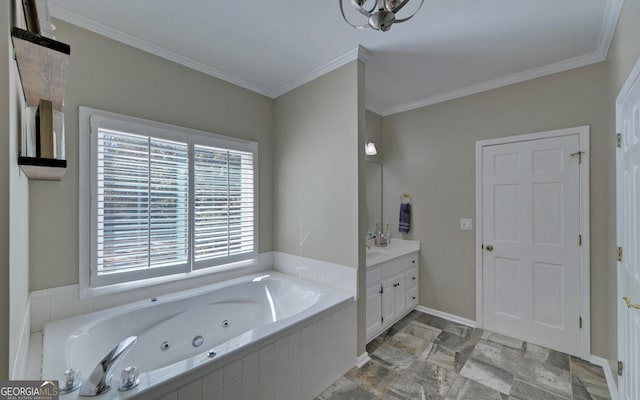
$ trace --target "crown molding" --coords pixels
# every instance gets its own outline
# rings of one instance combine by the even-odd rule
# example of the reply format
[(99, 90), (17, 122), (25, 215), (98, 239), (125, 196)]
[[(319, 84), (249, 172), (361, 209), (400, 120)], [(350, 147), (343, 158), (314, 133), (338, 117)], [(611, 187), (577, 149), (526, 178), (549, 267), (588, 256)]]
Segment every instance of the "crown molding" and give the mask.
[[(51, 16), (139, 49), (249, 90), (272, 98), (276, 98), (321, 76), (355, 60), (367, 63), (373, 58), (373, 54), (363, 46), (359, 46), (292, 80), (274, 89), (265, 87), (176, 52), (156, 44), (117, 30), (52, 3), (50, 3), (49, 8)], [(624, 0), (608, 0), (598, 39), (596, 51), (592, 53), (514, 74), (452, 91), (395, 106), (384, 108), (368, 104), (366, 108), (380, 115), (385, 116), (407, 111), (521, 82), (603, 61), (607, 56)]]
[(445, 93), (396, 106), (384, 108), (382, 115), (386, 116), (419, 108), (455, 99), (510, 85), (552, 74), (604, 61), (604, 58), (596, 52), (562, 61), (500, 78)]
[(363, 46), (359, 46), (296, 78), (278, 87), (274, 90), (244, 79), (200, 61), (183, 55), (159, 45), (129, 34), (120, 31), (89, 18), (85, 17), (58, 5), (50, 3), (49, 9), (52, 16), (59, 19), (109, 38), (174, 62), (238, 86), (271, 98), (275, 98), (309, 82), (350, 62), (357, 60), (367, 63), (373, 58), (373, 54)]
[(280, 86), (274, 90), (274, 98), (278, 97), (307, 83), (312, 81), (336, 69), (353, 61), (358, 60), (366, 64), (368, 62), (373, 58), (373, 54), (368, 50), (359, 44), (357, 47), (304, 74)]
[(118, 30), (100, 23), (92, 19), (83, 16), (52, 3), (48, 3), (51, 16), (117, 41), (174, 62), (246, 89), (269, 97), (273, 97), (273, 90), (267, 88), (234, 75), (192, 58), (183, 55), (156, 44)]
[(365, 107), (366, 109), (367, 110), (372, 112), (380, 116), (384, 115), (382, 114), (383, 110), (375, 105), (367, 103)]
[(374, 56), (372, 52), (367, 49), (363, 46), (358, 44), (357, 49), (357, 59), (365, 64), (372, 60)]
[(607, 3), (604, 16), (601, 27), (597, 45), (597, 52), (604, 60), (607, 57), (609, 48), (613, 39), (618, 20), (625, 0), (609, 0)]
[(383, 108), (381, 115), (386, 116), (419, 108), (467, 96), (525, 81), (604, 61), (607, 56), (624, 0), (608, 0), (598, 39), (596, 51), (591, 53), (525, 71), (452, 91), (391, 107)]

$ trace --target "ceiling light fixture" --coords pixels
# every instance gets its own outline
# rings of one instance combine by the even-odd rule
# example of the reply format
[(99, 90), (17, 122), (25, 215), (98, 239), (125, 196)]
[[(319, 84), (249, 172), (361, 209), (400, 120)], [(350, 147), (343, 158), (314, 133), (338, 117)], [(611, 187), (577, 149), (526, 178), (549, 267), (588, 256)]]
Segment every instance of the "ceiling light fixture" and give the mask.
[[(410, 0), (350, 0), (351, 5), (361, 14), (368, 18), (368, 24), (358, 25), (351, 23), (347, 18), (344, 11), (343, 2), (346, 0), (338, 0), (340, 5), (340, 10), (345, 21), (354, 28), (361, 29), (371, 28), (383, 32), (388, 31), (394, 23), (401, 23), (406, 21), (413, 17), (422, 6), (425, 0), (420, 0), (419, 6), (412, 14), (404, 18), (396, 18), (397, 14)], [(370, 9), (364, 7), (369, 3), (373, 4)]]
[(370, 141), (365, 144), (365, 154), (369, 156), (372, 156), (377, 154), (377, 150), (375, 146), (374, 142)]

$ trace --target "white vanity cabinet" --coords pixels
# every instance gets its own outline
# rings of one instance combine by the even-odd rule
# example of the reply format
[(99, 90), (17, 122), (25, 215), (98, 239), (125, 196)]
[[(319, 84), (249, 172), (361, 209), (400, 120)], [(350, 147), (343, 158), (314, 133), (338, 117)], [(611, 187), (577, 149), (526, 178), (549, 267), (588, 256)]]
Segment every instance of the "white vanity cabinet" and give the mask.
[(407, 269), (405, 273), (405, 287), (406, 299), (405, 299), (407, 308), (413, 309), (414, 307), (418, 305), (418, 270), (419, 272), (418, 263), (418, 252), (407, 256)]
[(367, 343), (404, 316), (418, 304), (418, 251), (395, 258), (367, 268), (366, 295), (366, 333)]

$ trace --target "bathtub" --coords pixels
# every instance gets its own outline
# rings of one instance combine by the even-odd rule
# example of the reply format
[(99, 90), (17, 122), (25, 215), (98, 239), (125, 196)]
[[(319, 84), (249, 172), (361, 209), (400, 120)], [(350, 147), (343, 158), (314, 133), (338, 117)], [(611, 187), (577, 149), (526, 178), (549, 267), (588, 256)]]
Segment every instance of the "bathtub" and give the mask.
[[(188, 381), (186, 377), (201, 376), (207, 371), (211, 371), (242, 354), (247, 354), (276, 337), (281, 337), (296, 326), (305, 324), (355, 302), (352, 295), (276, 272), (268, 271), (262, 274), (256, 274), (190, 290), (50, 323), (44, 327), (42, 379), (62, 379), (63, 372), (71, 367), (79, 369), (83, 378), (88, 377), (102, 358), (124, 339), (130, 336), (137, 336), (137, 342), (113, 370), (110, 391), (97, 398), (102, 399), (148, 398), (159, 393), (157, 387), (172, 381)], [(136, 366), (140, 373), (140, 384), (130, 391), (118, 392), (122, 368)], [(79, 398), (78, 391), (60, 397), (67, 399)]]

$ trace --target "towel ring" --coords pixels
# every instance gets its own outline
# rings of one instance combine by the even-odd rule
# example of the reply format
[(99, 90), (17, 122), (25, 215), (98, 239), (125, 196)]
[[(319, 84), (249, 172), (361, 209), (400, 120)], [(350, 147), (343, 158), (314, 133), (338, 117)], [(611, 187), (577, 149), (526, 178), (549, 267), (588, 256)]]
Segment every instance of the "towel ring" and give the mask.
[(400, 202), (401, 204), (405, 204), (408, 203), (412, 205), (413, 204), (413, 200), (409, 193), (408, 192), (404, 192), (400, 197)]

